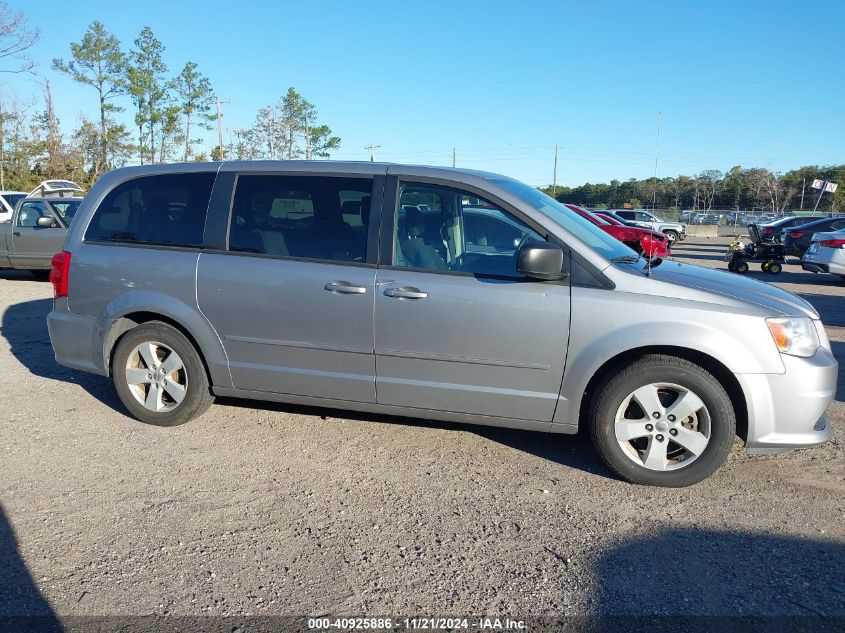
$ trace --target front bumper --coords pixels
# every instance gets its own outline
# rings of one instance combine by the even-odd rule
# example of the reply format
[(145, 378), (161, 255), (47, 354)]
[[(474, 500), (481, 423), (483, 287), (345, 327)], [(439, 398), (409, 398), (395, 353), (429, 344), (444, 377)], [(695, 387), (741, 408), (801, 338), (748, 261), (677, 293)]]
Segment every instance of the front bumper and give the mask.
[(838, 365), (830, 350), (823, 347), (811, 358), (801, 358), (782, 355), (786, 372), (782, 374), (738, 374), (737, 378), (745, 394), (748, 413), (748, 435), (745, 448), (749, 454), (767, 454), (784, 452), (792, 449), (816, 446), (827, 441), (831, 434), (831, 425), (825, 413), (835, 396), (837, 387)]

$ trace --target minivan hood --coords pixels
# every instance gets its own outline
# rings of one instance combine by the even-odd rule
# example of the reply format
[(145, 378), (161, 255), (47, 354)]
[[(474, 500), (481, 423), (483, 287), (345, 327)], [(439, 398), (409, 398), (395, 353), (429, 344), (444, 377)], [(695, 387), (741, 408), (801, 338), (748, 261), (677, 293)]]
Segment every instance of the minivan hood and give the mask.
[[(755, 306), (758, 312), (770, 313), (769, 316), (803, 316), (818, 319), (819, 315), (812, 305), (800, 297), (774, 286), (741, 275), (680, 262), (664, 260), (659, 266), (652, 268), (650, 277), (645, 279), (653, 284), (659, 284), (649, 288), (648, 293), (685, 299), (711, 302), (740, 308)], [(646, 276), (641, 270), (643, 264), (639, 263), (634, 266), (641, 275)]]

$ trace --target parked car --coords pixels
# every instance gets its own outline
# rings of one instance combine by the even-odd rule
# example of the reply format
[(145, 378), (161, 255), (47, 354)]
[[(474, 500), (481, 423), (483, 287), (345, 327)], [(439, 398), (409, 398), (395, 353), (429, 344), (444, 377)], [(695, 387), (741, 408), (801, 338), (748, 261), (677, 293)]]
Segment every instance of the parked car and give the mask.
[(665, 258), (669, 256), (669, 239), (664, 234), (641, 228), (625, 226), (609, 218), (604, 218), (598, 214), (594, 214), (576, 205), (570, 204), (564, 205), (574, 211), (629, 247), (636, 252), (652, 258)]
[[(740, 426), (749, 454), (772, 453), (824, 443), (832, 433), (825, 412), (837, 389), (837, 365), (817, 312), (808, 302), (776, 287), (716, 270), (668, 261), (655, 267), (591, 222), (535, 188), (504, 176), (462, 169), (322, 161), (230, 162), (124, 167), (101, 176), (81, 205), (51, 272), (55, 299), (47, 324), (57, 361), (66, 366), (111, 377), (123, 406), (140, 421), (166, 426), (184, 423), (206, 411), (216, 395), (271, 400), (413, 417), (564, 433), (587, 428), (601, 457), (620, 477), (643, 484), (681, 486), (702, 480), (725, 460)], [(464, 205), (487, 222), (476, 223), (470, 240), (463, 224)]]
[(27, 196), (26, 192), (12, 191), (0, 191), (0, 223), (10, 221), (17, 201)]
[(666, 234), (671, 244), (678, 240), (684, 240), (686, 237), (686, 225), (679, 222), (666, 221), (647, 211), (641, 210), (620, 209), (613, 210), (614, 214), (625, 220), (633, 221), (638, 225), (652, 230)]
[(812, 237), (815, 233), (819, 233), (837, 231), (845, 228), (845, 216), (833, 216), (833, 217), (817, 219), (812, 221), (795, 227), (784, 229), (781, 235), (785, 254), (798, 257), (802, 257), (812, 241)]
[(757, 225), (758, 230), (760, 237), (764, 240), (781, 241), (782, 232), (786, 229), (804, 224), (814, 219), (806, 216), (787, 216), (767, 223)]
[(831, 232), (817, 233), (813, 235), (811, 243), (801, 260), (803, 269), (814, 272), (835, 274), (845, 280), (845, 230)]
[(694, 216), (691, 224), (700, 225), (719, 225), (721, 222), (721, 216), (714, 214), (703, 213), (699, 213)]
[(51, 261), (54, 254), (61, 249), (70, 223), (81, 202), (82, 198), (24, 198), (19, 201), (10, 221), (0, 225), (0, 268), (8, 268), (29, 270), (37, 277), (46, 279), (51, 268)]

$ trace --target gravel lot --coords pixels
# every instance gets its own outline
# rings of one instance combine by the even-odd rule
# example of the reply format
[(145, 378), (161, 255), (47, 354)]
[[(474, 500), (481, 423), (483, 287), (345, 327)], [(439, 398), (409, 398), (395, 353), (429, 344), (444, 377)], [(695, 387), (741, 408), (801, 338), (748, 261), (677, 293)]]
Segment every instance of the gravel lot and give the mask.
[[(62, 368), (54, 363), (44, 318), (50, 309), (51, 288), (24, 273), (0, 272), (0, 419), (0, 615), (275, 614), (558, 616), (592, 614), (845, 616), (845, 375), (830, 411), (835, 437), (824, 447), (770, 457), (747, 458), (738, 442), (723, 469), (692, 489), (668, 490), (631, 486), (612, 477), (582, 439), (224, 399), (199, 420), (173, 430), (145, 426), (126, 417), (107, 379)], [(780, 276), (750, 273), (809, 299), (821, 312), (840, 363), (845, 362), (845, 282), (788, 265)], [(721, 268), (725, 238), (690, 238), (676, 249), (676, 258)]]

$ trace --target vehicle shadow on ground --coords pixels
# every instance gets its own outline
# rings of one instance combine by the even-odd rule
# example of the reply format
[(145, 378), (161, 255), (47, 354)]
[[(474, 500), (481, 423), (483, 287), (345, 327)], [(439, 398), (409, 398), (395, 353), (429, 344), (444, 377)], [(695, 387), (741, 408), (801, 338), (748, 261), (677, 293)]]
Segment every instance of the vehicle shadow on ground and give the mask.
[(687, 630), (730, 631), (741, 630), (768, 631), (834, 631), (845, 625), (845, 584), (841, 575), (845, 562), (845, 544), (828, 539), (815, 539), (762, 533), (732, 532), (695, 528), (675, 528), (624, 541), (599, 558), (593, 569), (598, 580), (597, 613), (600, 617), (596, 630), (621, 630), (615, 618), (626, 617), (624, 630), (673, 631)]
[(16, 535), (0, 503), (0, 631), (55, 632), (62, 631), (62, 627), (53, 610), (38, 588), (19, 552)]
[(833, 354), (839, 364), (839, 369), (837, 389), (835, 399), (840, 402), (845, 402), (845, 342), (835, 341), (831, 341), (831, 346)]
[(704, 254), (698, 253), (692, 254), (688, 254), (681, 252), (672, 252), (672, 256), (680, 261), (686, 260), (689, 263), (694, 263), (701, 260), (718, 261), (723, 261), (724, 258), (723, 254)]
[(845, 327), (845, 296), (809, 293), (799, 293), (799, 295), (813, 305), (819, 313), (823, 323), (827, 326)]
[(560, 465), (610, 479), (619, 480), (597, 457), (588, 439), (582, 434), (576, 435), (558, 434), (457, 423), (338, 409), (334, 409), (265, 401), (247, 400), (227, 397), (217, 398), (217, 402), (225, 405), (308, 416), (381, 423), (469, 432), (489, 440), (547, 460)]
[(50, 341), (46, 323), (46, 318), (52, 308), (52, 299), (40, 299), (9, 305), (2, 315), (0, 326), (0, 334), (8, 341), (12, 355), (34, 375), (39, 377), (77, 384), (104, 404), (120, 412), (125, 412), (108, 379), (104, 377), (63, 367), (56, 362)]

